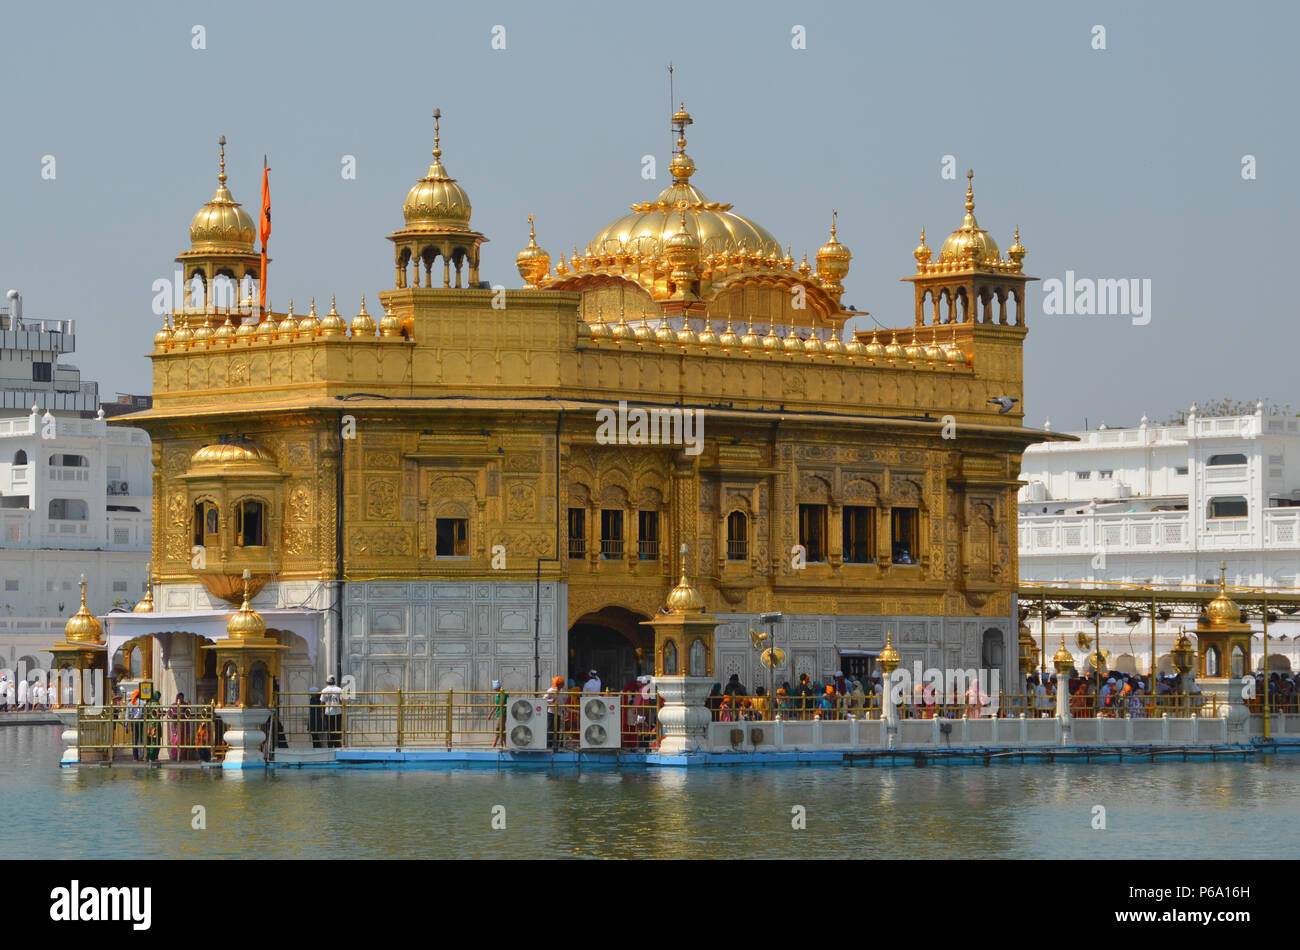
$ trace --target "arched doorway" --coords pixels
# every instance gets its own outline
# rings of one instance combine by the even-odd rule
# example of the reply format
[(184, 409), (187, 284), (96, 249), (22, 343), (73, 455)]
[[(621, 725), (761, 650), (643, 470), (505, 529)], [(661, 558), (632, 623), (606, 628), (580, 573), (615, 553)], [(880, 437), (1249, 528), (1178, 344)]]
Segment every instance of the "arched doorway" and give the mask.
[(581, 685), (586, 680), (588, 670), (596, 669), (606, 690), (619, 690), (638, 675), (653, 673), (653, 635), (649, 628), (640, 626), (647, 617), (624, 608), (611, 606), (582, 616), (569, 628), (568, 678)]

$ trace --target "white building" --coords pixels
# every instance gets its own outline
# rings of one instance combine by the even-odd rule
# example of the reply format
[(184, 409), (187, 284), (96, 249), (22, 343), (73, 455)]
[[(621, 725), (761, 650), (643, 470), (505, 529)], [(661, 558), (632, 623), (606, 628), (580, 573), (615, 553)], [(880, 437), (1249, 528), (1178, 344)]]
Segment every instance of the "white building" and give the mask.
[(49, 659), (43, 648), (61, 638), (65, 618), (79, 607), (79, 575), (86, 575), (90, 608), (100, 614), (117, 604), (129, 610), (144, 594), (151, 541), (152, 471), (150, 439), (142, 429), (106, 425), (96, 383), (83, 383), (76, 367), (57, 361), (75, 350), (75, 326), (72, 320), (23, 320), (20, 298), (11, 290), (8, 309), (0, 311), (0, 668)]
[[(1203, 418), (1191, 407), (1184, 425), (1150, 425), (1145, 416), (1136, 428), (1109, 428), (1073, 433), (1080, 441), (1038, 444), (1026, 450), (1022, 462), (1019, 519), (1020, 578), (1024, 582), (1071, 581), (1165, 585), (1218, 582), (1220, 561), (1226, 562), (1228, 586), (1300, 588), (1300, 419), (1293, 416), (1266, 416), (1260, 403), (1253, 415)], [(1135, 652), (1144, 671), (1149, 650), (1150, 627), (1112, 619), (1102, 621), (1103, 644), (1114, 654)], [(1048, 626), (1053, 633), (1063, 626), (1072, 651), (1074, 631), (1093, 632), (1091, 621), (1064, 617)], [(1300, 626), (1282, 622), (1272, 633), (1286, 634), (1287, 641), (1270, 642), (1270, 649), (1289, 655)], [(1178, 620), (1158, 628), (1157, 653), (1167, 652), (1177, 632)]]

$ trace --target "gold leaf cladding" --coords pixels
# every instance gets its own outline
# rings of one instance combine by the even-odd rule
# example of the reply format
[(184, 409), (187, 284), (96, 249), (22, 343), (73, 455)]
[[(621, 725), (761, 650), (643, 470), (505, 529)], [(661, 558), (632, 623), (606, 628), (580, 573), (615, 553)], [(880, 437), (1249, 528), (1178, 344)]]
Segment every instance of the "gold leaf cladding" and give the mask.
[(310, 444), (296, 441), (288, 444), (287, 449), (287, 463), (290, 468), (297, 469), (309, 468), (314, 466), (313, 455)]
[(289, 494), (288, 517), (290, 521), (313, 521), (313, 498), (311, 490), (304, 486), (293, 488)]
[(393, 469), (398, 467), (398, 462), (397, 453), (390, 451), (369, 451), (365, 453), (365, 467), (368, 469)]
[(302, 557), (309, 556), (312, 552), (312, 543), (314, 528), (309, 525), (294, 524), (285, 528), (285, 553), (292, 557)]
[(540, 468), (540, 458), (537, 452), (512, 452), (506, 456), (504, 467), (507, 472), (538, 472)]
[(527, 483), (518, 481), (510, 481), (507, 487), (507, 515), (511, 520), (520, 521), (534, 520), (536, 516), (536, 491), (533, 486)]
[(349, 531), (349, 549), (359, 557), (366, 558), (401, 556), (410, 556), (414, 549), (413, 539), (409, 531), (404, 528), (354, 528)]
[(398, 492), (395, 478), (386, 477), (378, 478), (367, 478), (365, 515), (367, 520), (386, 520), (398, 518)]

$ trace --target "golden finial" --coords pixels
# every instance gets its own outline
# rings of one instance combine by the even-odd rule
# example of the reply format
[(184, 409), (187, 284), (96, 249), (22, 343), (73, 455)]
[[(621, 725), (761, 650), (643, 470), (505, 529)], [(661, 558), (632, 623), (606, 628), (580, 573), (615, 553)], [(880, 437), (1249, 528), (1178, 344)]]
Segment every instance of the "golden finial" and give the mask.
[(973, 212), (974, 208), (973, 191), (973, 169), (968, 169), (967, 175), (968, 181), (968, 187), (966, 195), (965, 208), (967, 212)]
[(834, 241), (837, 233), (837, 219), (838, 211), (833, 209), (832, 216), (832, 224), (830, 230), (831, 239)]
[(527, 218), (530, 228), (530, 244), (535, 243), (534, 213), (530, 213)]
[(226, 143), (226, 137), (223, 135), (219, 137), (219, 172), (218, 179), (220, 184), (224, 185), (227, 180), (225, 168), (224, 148)]
[(433, 115), (435, 122), (434, 132), (435, 136), (434, 147), (432, 151), (432, 155), (436, 161), (440, 160), (441, 155), (440, 142), (440, 117), (441, 115), (440, 108), (435, 108)]

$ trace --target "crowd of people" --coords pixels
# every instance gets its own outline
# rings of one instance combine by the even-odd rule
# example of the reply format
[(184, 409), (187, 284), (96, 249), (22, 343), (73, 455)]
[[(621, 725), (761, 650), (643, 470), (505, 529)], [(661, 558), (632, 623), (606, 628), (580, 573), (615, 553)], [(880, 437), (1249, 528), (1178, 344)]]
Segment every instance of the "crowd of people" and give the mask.
[[(60, 705), (58, 684), (54, 678), (47, 680), (15, 677), (11, 679), (8, 673), (0, 673), (0, 712), (38, 712), (51, 710)], [(65, 696), (62, 704), (73, 703), (72, 686), (69, 682), (64, 688)]]

